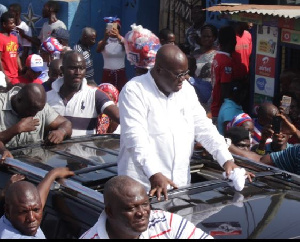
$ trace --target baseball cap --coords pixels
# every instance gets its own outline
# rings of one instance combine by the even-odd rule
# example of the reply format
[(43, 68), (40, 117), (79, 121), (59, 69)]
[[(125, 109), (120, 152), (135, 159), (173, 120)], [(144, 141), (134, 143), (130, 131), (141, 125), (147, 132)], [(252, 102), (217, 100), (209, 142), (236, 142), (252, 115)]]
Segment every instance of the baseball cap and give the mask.
[(31, 54), (33, 55), (29, 55), (26, 60), (26, 67), (32, 68), (31, 69), (35, 72), (39, 72), (44, 71), (43, 60), (41, 56), (36, 54)]

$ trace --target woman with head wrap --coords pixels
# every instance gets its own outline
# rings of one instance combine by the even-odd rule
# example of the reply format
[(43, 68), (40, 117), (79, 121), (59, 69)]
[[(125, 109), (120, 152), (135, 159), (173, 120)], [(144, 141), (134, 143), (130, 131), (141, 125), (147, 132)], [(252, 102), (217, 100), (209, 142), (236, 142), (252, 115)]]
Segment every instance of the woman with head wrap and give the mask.
[(118, 89), (119, 93), (127, 81), (126, 73), (125, 68), (125, 57), (124, 38), (120, 35), (121, 23), (120, 19), (116, 17), (105, 17), (104, 20), (107, 24), (106, 30), (105, 31), (104, 38), (98, 42), (96, 52), (102, 54), (104, 63), (103, 70), (102, 79), (101, 83), (104, 82), (109, 83), (115, 86)]
[[(116, 129), (118, 125), (118, 124), (112, 121), (108, 116), (104, 114), (100, 114), (98, 117), (97, 132), (97, 134), (100, 134), (113, 133)], [(98, 86), (98, 88), (99, 90), (105, 92), (114, 103), (116, 104), (118, 103), (119, 93), (118, 89), (116, 87), (109, 83), (103, 83)]]

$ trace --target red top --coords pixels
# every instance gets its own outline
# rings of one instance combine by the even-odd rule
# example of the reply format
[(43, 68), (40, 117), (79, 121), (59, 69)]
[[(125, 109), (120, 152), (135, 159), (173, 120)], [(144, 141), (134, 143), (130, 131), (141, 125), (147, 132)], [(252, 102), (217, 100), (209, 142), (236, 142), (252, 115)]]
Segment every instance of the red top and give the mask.
[(28, 84), (31, 83), (35, 83), (42, 84), (43, 82), (42, 80), (38, 78), (32, 81), (28, 79), (23, 76), (19, 76), (11, 80), (11, 83), (14, 85), (20, 83)]
[(212, 85), (213, 85), (212, 97), (211, 112), (213, 117), (217, 117), (221, 106), (222, 105), (221, 94), (221, 83), (227, 83), (231, 82), (232, 78), (232, 75), (233, 63), (229, 53), (223, 52), (218, 51), (213, 60), (211, 70)]
[(0, 51), (2, 55), (1, 57), (1, 61), (4, 71), (4, 72), (10, 79), (14, 78), (18, 76), (18, 61), (17, 63), (18, 55), (18, 40), (16, 36), (11, 34), (9, 36), (3, 35), (5, 34), (0, 33)]
[(241, 37), (237, 35), (236, 36), (236, 41), (235, 52), (232, 53), (232, 57), (234, 64), (234, 68), (233, 79), (244, 79), (246, 75), (247, 76), (249, 72), (250, 62), (250, 58), (252, 51), (252, 37), (250, 33), (248, 31), (244, 30), (244, 32), (242, 36)]

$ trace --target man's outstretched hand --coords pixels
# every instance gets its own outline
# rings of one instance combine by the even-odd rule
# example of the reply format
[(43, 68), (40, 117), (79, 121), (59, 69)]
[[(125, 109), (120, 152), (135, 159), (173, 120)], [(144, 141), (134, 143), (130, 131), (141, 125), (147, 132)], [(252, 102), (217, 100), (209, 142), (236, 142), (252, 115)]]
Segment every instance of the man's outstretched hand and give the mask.
[[(233, 162), (235, 161), (229, 160), (227, 161), (226, 161), (223, 167), (225, 171), (227, 177), (229, 177), (229, 176), (231, 172), (232, 171), (236, 168), (239, 168), (239, 166), (238, 166)], [(246, 172), (247, 178), (248, 178), (250, 182), (252, 182), (252, 178), (256, 177), (254, 176), (256, 175), (251, 172), (247, 171)]]
[(168, 200), (168, 196), (167, 189), (168, 185), (170, 185), (175, 189), (177, 189), (178, 188), (176, 184), (171, 180), (166, 177), (162, 174), (160, 173), (156, 173), (150, 177), (151, 189), (149, 193), (150, 196), (153, 196), (155, 193), (159, 202), (161, 198), (161, 194), (163, 194), (165, 198), (165, 200)]

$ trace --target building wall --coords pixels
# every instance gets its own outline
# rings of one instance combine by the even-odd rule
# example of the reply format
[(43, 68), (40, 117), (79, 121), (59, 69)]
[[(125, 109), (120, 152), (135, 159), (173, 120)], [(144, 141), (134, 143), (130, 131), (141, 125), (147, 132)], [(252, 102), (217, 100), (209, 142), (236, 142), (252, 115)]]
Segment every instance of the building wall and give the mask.
[[(97, 41), (103, 38), (105, 27), (104, 17), (111, 16), (118, 16), (122, 22), (121, 34), (124, 36), (131, 29), (130, 25), (134, 23), (139, 24), (157, 34), (159, 31), (159, 10), (160, 0), (153, 0), (149, 1), (143, 0), (57, 0), (60, 4), (60, 11), (57, 16), (61, 20), (65, 23), (70, 33), (69, 45), (72, 47), (76, 44), (80, 37), (82, 28), (87, 26), (95, 28), (97, 32)], [(19, 3), (22, 7), (22, 19), (28, 24), (30, 21), (34, 35), (38, 35), (43, 24), (47, 20), (42, 18), (42, 9), (47, 0), (1, 0), (1, 3), (7, 6), (12, 3)], [(99, 84), (101, 81), (103, 61), (101, 53), (96, 53), (96, 46), (92, 47), (95, 70), (95, 81)], [(126, 69), (128, 78), (134, 77), (134, 69), (126, 59)], [(25, 19), (31, 19), (29, 21)]]

